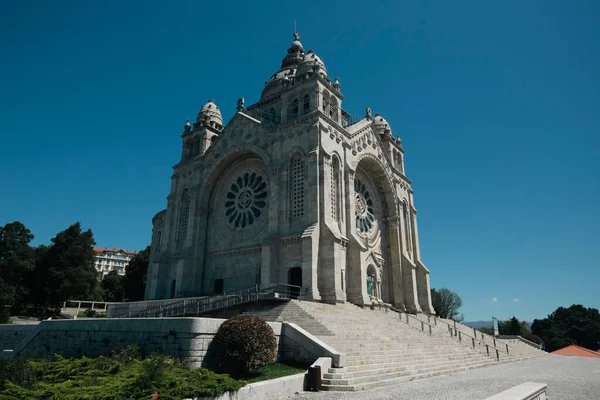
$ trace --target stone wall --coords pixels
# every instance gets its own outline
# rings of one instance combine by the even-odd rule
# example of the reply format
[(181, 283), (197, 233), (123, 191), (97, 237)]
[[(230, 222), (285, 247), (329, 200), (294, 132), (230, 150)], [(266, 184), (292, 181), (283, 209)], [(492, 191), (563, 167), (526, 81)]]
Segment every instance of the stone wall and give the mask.
[[(67, 357), (77, 357), (82, 356), (95, 357), (103, 355), (112, 349), (134, 344), (139, 346), (143, 352), (148, 354), (157, 350), (164, 354), (188, 359), (195, 366), (206, 365), (211, 356), (211, 342), (218, 328), (225, 320), (208, 318), (150, 318), (146, 319), (88, 319), (43, 321), (32, 330), (26, 325), (14, 326), (12, 335), (9, 329), (8, 335), (15, 339), (2, 341), (5, 350), (11, 348), (17, 353), (31, 352), (38, 356), (50, 356), (57, 354)], [(276, 334), (278, 345), (281, 332), (281, 323), (269, 323)], [(0, 332), (4, 332), (3, 326)]]
[(9, 325), (0, 325), (0, 351), (6, 349), (13, 349), (19, 344), (32, 332), (39, 326), (36, 324), (11, 324)]
[[(210, 363), (212, 355), (211, 341), (224, 319), (210, 318), (136, 318), (134, 319), (88, 319), (43, 321), (37, 325), (10, 325), (0, 326), (0, 350), (14, 350), (14, 355), (30, 352), (38, 356), (52, 356), (56, 354), (66, 357), (77, 357), (81, 356), (96, 357), (106, 354), (112, 349), (137, 344), (146, 355), (157, 350), (164, 354), (187, 359), (195, 366), (205, 366)], [(293, 324), (269, 322), (277, 338), (279, 360), (302, 361), (310, 364), (320, 357), (333, 357), (336, 364), (340, 362), (340, 355), (311, 335)], [(286, 330), (282, 325), (290, 325)]]

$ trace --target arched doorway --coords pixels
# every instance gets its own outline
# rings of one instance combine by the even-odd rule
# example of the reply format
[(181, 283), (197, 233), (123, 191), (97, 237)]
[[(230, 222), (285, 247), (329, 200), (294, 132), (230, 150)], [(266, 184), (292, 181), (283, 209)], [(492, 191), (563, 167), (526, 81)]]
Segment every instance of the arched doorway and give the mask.
[[(348, 284), (347, 297), (350, 302), (361, 305), (370, 304), (373, 300), (382, 301), (386, 303), (398, 303), (395, 297), (401, 295), (399, 290), (394, 290), (394, 278), (400, 276), (399, 266), (400, 262), (398, 255), (391, 251), (398, 246), (389, 240), (394, 238), (395, 230), (394, 222), (397, 215), (396, 198), (392, 184), (381, 165), (380, 161), (375, 158), (367, 156), (359, 162), (354, 174), (349, 175), (354, 188), (347, 194), (348, 214), (354, 217), (352, 222), (348, 227), (350, 241), (347, 250), (347, 262)], [(391, 268), (396, 268), (395, 275)]]
[(222, 279), (216, 279), (214, 282), (214, 293), (217, 294), (222, 294), (224, 291), (224, 280)]
[(300, 267), (289, 268), (288, 277), (288, 284), (291, 285), (290, 290), (290, 297), (296, 300), (299, 296), (302, 285), (302, 268)]

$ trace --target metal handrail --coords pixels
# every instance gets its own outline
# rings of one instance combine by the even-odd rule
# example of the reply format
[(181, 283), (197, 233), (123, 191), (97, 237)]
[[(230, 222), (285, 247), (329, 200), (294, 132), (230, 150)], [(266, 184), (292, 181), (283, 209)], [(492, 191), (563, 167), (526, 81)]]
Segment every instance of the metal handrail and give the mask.
[[(505, 346), (506, 348), (506, 352), (508, 355), (509, 351), (509, 347), (515, 349), (515, 347), (496, 338), (479, 331), (481, 335), (482, 339), (486, 337), (489, 337), (492, 341), (493, 339), (494, 346), (495, 348), (497, 342)], [(445, 324), (459, 332), (456, 327), (456, 321), (452, 321), (454, 322), (454, 326), (445, 321), (441, 318), (434, 316), (433, 315), (434, 321), (440, 320), (439, 321)], [(475, 338), (477, 334), (476, 328), (472, 328), (474, 332)], [(464, 332), (462, 332), (463, 334), (467, 335), (469, 335)], [(462, 325), (466, 327), (467, 326), (459, 323), (458, 324)], [(427, 318), (430, 318), (429, 314)], [(484, 343), (484, 340), (480, 342)]]
[(200, 297), (184, 298), (169, 303), (164, 305), (160, 304), (157, 306), (138, 311), (134, 313), (130, 312), (120, 314), (115, 318), (126, 316), (134, 318), (137, 317), (172, 317), (184, 315), (204, 313), (256, 300), (257, 301), (267, 295), (274, 295), (278, 298), (282, 299), (289, 298), (300, 295), (301, 287), (296, 285), (277, 283), (263, 284), (239, 289), (232, 292)]
[[(225, 297), (230, 296), (242, 295), (252, 290), (256, 290), (257, 286), (256, 285), (251, 287), (242, 288), (228, 294), (226, 293), (209, 296), (190, 298), (184, 298), (174, 303), (169, 304), (165, 306), (160, 306), (144, 310), (139, 313), (139, 317), (160, 316), (178, 316), (169, 311), (183, 307), (183, 312), (185, 313), (186, 306), (193, 304), (197, 306), (197, 311), (200, 312), (200, 304), (209, 304), (217, 301)], [(201, 311), (206, 311), (204, 306)], [(158, 310), (158, 315), (156, 315)]]
[[(489, 344), (482, 341), (473, 336), (460, 331), (450, 325), (446, 323), (450, 336), (453, 338), (457, 336), (460, 343), (462, 343), (462, 335), (469, 337), (471, 340), (473, 349), (476, 349), (475, 342), (476, 340), (480, 345), (484, 345), (486, 347), (487, 355), (490, 356), (490, 351)], [(401, 319), (403, 313), (406, 317), (406, 322), (409, 326), (409, 317), (421, 323), (421, 328), (424, 332), (424, 325), (429, 325), (429, 334), (432, 335), (432, 328), (435, 326), (427, 322), (423, 321), (415, 316), (397, 309), (390, 307), (391, 310), (399, 313)], [(496, 352), (496, 358), (498, 362), (500, 359), (499, 353), (505, 353), (509, 356), (508, 346), (506, 352), (498, 348), (494, 342), (493, 348)], [(453, 334), (452, 329), (455, 329)]]

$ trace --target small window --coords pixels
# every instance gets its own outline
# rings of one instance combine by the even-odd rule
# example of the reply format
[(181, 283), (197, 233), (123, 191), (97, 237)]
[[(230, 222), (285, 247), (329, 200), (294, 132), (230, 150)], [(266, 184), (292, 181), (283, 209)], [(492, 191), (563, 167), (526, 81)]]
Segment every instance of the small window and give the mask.
[(305, 94), (303, 98), (303, 113), (308, 113), (310, 108), (310, 99), (308, 94)]

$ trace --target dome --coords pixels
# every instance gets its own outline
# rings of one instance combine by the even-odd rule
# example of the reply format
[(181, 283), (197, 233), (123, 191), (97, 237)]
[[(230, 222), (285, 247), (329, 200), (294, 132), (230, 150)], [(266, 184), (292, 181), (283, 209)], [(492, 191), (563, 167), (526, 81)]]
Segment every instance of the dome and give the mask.
[(294, 40), (287, 51), (287, 55), (283, 58), (280, 69), (275, 73), (271, 77), (265, 84), (265, 88), (262, 93), (261, 97), (267, 96), (278, 91), (284, 81), (293, 79), (296, 75), (296, 70), (300, 62), (304, 59), (305, 51), (301, 43), (299, 34), (295, 31), (294, 36)]
[(219, 109), (212, 99), (202, 106), (200, 111), (197, 116), (196, 122), (208, 122), (210, 125), (210, 122), (215, 122), (219, 125), (223, 125), (222, 115)]
[(378, 113), (377, 113), (373, 119), (373, 124), (376, 132), (381, 135), (386, 134), (391, 135), (391, 128), (388, 122)]
[(327, 73), (325, 65), (321, 59), (311, 49), (304, 57), (298, 66), (296, 75), (301, 76), (306, 74), (310, 74), (314, 72), (318, 72), (322, 75), (326, 75)]

